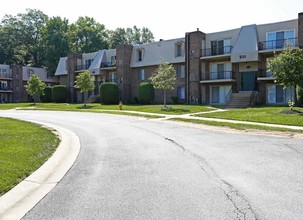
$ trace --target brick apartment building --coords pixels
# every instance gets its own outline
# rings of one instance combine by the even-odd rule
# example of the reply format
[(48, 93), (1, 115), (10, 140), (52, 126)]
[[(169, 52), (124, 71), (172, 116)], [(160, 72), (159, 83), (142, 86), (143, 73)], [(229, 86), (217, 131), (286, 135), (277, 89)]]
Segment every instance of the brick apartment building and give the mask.
[[(267, 62), (277, 53), (283, 51), (286, 44), (296, 47), (303, 47), (303, 13), (299, 13), (297, 19), (261, 25), (248, 25), (235, 29), (211, 33), (204, 33), (198, 29), (194, 32), (186, 33), (184, 37), (170, 40), (162, 40), (148, 44), (136, 45), (120, 45), (115, 49), (98, 51), (85, 54), (73, 54), (67, 57), (61, 57), (52, 82), (67, 85), (69, 92), (69, 102), (82, 102), (82, 97), (78, 90), (73, 87), (76, 75), (88, 69), (95, 79), (96, 89), (90, 98), (98, 95), (98, 85), (103, 82), (115, 82), (119, 85), (121, 99), (126, 103), (131, 103), (137, 95), (138, 86), (142, 82), (146, 82), (160, 64), (165, 61), (173, 65), (177, 73), (177, 81), (174, 90), (167, 95), (169, 101), (171, 96), (178, 96), (181, 103), (191, 103), (220, 104), (235, 107), (248, 106), (253, 101), (258, 101), (263, 104), (280, 104), (287, 103), (290, 98), (294, 96), (294, 88), (285, 88), (275, 83), (275, 79), (267, 70)], [(160, 103), (163, 99), (163, 92), (156, 90), (154, 101)], [(10, 101), (22, 100), (18, 94), (12, 91)], [(12, 86), (9, 79), (6, 79), (7, 85)], [(6, 98), (10, 92), (6, 91)], [(3, 89), (0, 93), (4, 96)]]

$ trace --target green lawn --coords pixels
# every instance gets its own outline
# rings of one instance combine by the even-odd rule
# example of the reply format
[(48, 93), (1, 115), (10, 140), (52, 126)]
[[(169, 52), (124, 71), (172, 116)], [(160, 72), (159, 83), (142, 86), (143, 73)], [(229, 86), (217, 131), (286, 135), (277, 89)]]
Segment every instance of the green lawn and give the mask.
[[(30, 103), (14, 103), (12, 104), (0, 104), (0, 109), (10, 109), (17, 108), (26, 109), (49, 110), (54, 110), (77, 111), (101, 112), (101, 110), (119, 110), (119, 105), (111, 105), (91, 104), (87, 104), (87, 108), (83, 107), (83, 104), (68, 104), (62, 103), (64, 104), (48, 103), (38, 103), (35, 107)], [(123, 105), (123, 111), (132, 111), (145, 112), (163, 114), (175, 115), (186, 114), (209, 111), (214, 109), (208, 107), (204, 105), (166, 105), (170, 108), (166, 109), (160, 108), (164, 105)]]
[(0, 117), (0, 189), (0, 195), (2, 195), (29, 175), (43, 164), (53, 153), (56, 149), (59, 143), (59, 140), (57, 136), (49, 130), (33, 123), (26, 122)]
[(290, 107), (252, 107), (254, 108), (240, 109), (235, 109), (222, 112), (219, 112), (194, 115), (200, 117), (216, 118), (236, 120), (245, 121), (258, 122), (274, 124), (280, 124), (298, 126), (303, 126), (303, 109), (297, 107), (293, 109), (298, 112), (295, 114), (286, 114), (281, 111), (288, 111)]

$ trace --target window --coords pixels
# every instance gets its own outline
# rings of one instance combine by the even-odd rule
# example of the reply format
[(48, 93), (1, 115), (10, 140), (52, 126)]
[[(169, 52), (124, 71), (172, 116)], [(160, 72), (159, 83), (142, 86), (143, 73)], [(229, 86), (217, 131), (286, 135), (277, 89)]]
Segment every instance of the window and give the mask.
[(180, 57), (184, 56), (184, 43), (180, 41), (176, 43), (175, 46), (175, 55), (176, 57)]
[(176, 69), (177, 78), (181, 78), (185, 77), (185, 65), (178, 65)]
[(223, 40), (211, 41), (211, 55), (218, 55), (227, 54), (231, 53), (231, 39), (225, 39)]
[(137, 51), (137, 61), (139, 62), (143, 60), (143, 51), (145, 51), (141, 48), (138, 48)]
[(295, 44), (295, 34), (294, 30), (285, 30), (287, 31), (269, 32), (266, 35), (266, 49), (280, 49), (287, 45), (294, 46)]
[(270, 104), (282, 104), (286, 103), (290, 100), (291, 94), (291, 89), (289, 88), (284, 89), (282, 85), (268, 85), (267, 88), (267, 103)]
[(210, 80), (225, 79), (231, 79), (232, 75), (232, 67), (231, 63), (227, 62), (225, 63), (211, 63), (211, 69), (210, 76)]
[(111, 57), (111, 64), (112, 66), (116, 65), (116, 56), (114, 55), (112, 56)]
[(116, 73), (114, 72), (110, 72), (109, 75), (109, 81), (112, 82), (116, 82), (117, 81), (116, 78)]
[(85, 69), (88, 69), (93, 61), (93, 59), (87, 59), (89, 60), (85, 60)]
[(142, 70), (139, 70), (138, 75), (138, 80), (145, 80), (145, 76), (144, 69), (140, 69)]
[(179, 99), (185, 99), (185, 87), (178, 87), (177, 90), (177, 95)]

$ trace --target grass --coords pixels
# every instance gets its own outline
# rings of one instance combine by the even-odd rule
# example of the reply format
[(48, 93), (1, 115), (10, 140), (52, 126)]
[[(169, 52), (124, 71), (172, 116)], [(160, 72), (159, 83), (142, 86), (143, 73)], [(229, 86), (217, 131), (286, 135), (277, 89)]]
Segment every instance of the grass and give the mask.
[[(11, 109), (18, 108), (25, 109), (48, 110), (54, 110), (77, 111), (100, 112), (100, 110), (119, 110), (119, 105), (109, 105), (93, 104), (89, 104), (85, 107), (81, 104), (47, 103), (39, 103), (34, 106), (30, 103), (15, 103), (13, 104), (0, 104), (0, 109)], [(153, 113), (160, 114), (177, 115), (184, 114), (189, 114), (199, 112), (204, 112), (212, 110), (212, 109), (204, 105), (167, 105), (170, 107), (167, 109), (163, 109), (161, 105), (123, 105), (123, 111), (133, 111)]]
[(281, 111), (288, 111), (290, 107), (251, 107), (253, 108), (241, 109), (235, 109), (222, 112), (217, 112), (211, 113), (194, 115), (198, 117), (217, 118), (235, 120), (257, 122), (275, 124), (279, 124), (295, 126), (303, 126), (303, 109), (297, 107), (293, 109), (298, 112), (295, 114), (285, 114)]
[(284, 128), (273, 127), (258, 125), (245, 124), (237, 123), (231, 123), (223, 122), (211, 121), (195, 119), (189, 119), (177, 118), (169, 119), (169, 120), (176, 121), (188, 122), (198, 124), (202, 124), (210, 126), (225, 127), (226, 127), (239, 130), (249, 130), (253, 129), (256, 130), (271, 131), (288, 132), (299, 133), (303, 133), (303, 131), (301, 130), (296, 130)]
[(8, 191), (42, 165), (53, 153), (56, 149), (59, 143), (59, 139), (54, 133), (47, 129), (35, 124), (6, 118), (0, 118), (0, 169), (0, 195), (1, 195)]

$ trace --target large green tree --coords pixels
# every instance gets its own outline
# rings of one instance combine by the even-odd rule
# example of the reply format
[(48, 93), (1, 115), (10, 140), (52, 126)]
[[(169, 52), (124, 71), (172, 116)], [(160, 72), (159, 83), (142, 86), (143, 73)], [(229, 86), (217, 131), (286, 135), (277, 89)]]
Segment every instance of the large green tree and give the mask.
[(32, 96), (34, 100), (34, 104), (36, 104), (37, 98), (44, 94), (44, 90), (46, 86), (45, 83), (40, 80), (37, 74), (32, 74), (29, 78), (27, 84), (25, 86), (27, 93)]
[(173, 66), (167, 62), (164, 62), (163, 64), (162, 62), (156, 71), (149, 79), (153, 85), (155, 89), (159, 89), (163, 90), (164, 94), (164, 107), (166, 107), (166, 94), (168, 90), (173, 90), (176, 80), (176, 71)]
[(70, 39), (68, 33), (69, 35), (69, 23), (67, 19), (63, 19), (60, 17), (53, 17), (48, 20), (46, 24), (42, 29), (42, 39), (41, 41), (43, 45), (45, 53), (45, 65), (47, 69), (48, 74), (52, 76), (55, 72), (60, 58), (68, 55), (70, 51)]
[[(81, 73), (77, 76), (76, 75), (75, 88), (80, 89), (80, 91), (84, 96), (84, 93), (90, 92), (94, 90), (95, 86), (94, 81), (94, 77), (91, 76), (88, 70), (85, 71)], [(85, 107), (86, 105), (83, 97), (83, 102)]]
[(288, 47), (285, 50), (275, 56), (273, 59), (269, 60), (268, 67), (269, 67), (268, 72), (271, 72), (276, 79), (277, 83), (282, 85), (285, 87), (293, 87), (298, 86), (303, 87), (303, 50), (298, 48)]
[(7, 51), (9, 55), (6, 62), (14, 60), (18, 62), (18, 64), (37, 66), (42, 66), (44, 59), (44, 55), (43, 48), (41, 44), (41, 28), (45, 25), (48, 18), (42, 11), (33, 9), (27, 9), (27, 12), (24, 14), (20, 13), (15, 16), (9, 15), (5, 15), (1, 23), (2, 27), (3, 36), (1, 38), (1, 45), (5, 47), (5, 51)]
[(87, 17), (79, 17), (79, 18), (75, 23), (71, 25), (70, 31), (70, 35), (73, 48), (73, 52), (82, 53), (87, 53), (95, 51), (102, 49), (108, 49), (108, 35), (107, 30), (106, 30), (104, 25), (97, 22), (96, 22), (94, 18), (89, 17), (85, 16)]

